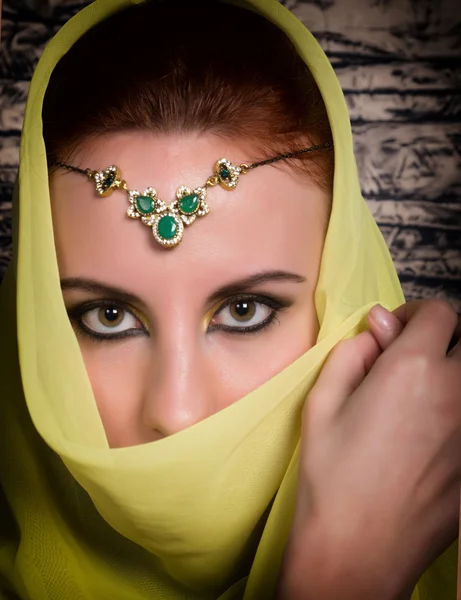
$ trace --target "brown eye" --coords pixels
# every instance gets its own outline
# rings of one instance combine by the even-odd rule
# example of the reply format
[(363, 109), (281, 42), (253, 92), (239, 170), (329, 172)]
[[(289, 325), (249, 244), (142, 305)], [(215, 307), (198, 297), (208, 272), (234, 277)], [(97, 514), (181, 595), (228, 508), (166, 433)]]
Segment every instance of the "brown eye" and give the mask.
[(245, 323), (249, 321), (253, 318), (256, 313), (256, 301), (251, 301), (245, 300), (235, 302), (229, 305), (229, 310), (231, 317), (240, 323)]
[(109, 328), (116, 327), (123, 321), (124, 315), (124, 311), (119, 308), (114, 306), (115, 307), (103, 307), (99, 308), (98, 313), (98, 319), (102, 325)]
[(97, 334), (109, 336), (137, 329), (139, 330), (143, 328), (142, 324), (136, 316), (130, 311), (122, 307), (115, 304), (113, 305), (105, 304), (90, 309), (83, 313), (80, 319), (86, 329)]
[(211, 325), (227, 330), (240, 330), (242, 333), (246, 329), (254, 328), (268, 321), (277, 311), (266, 304), (258, 301), (252, 298), (242, 298), (237, 300), (237, 299), (222, 307), (214, 316), (212, 320)]

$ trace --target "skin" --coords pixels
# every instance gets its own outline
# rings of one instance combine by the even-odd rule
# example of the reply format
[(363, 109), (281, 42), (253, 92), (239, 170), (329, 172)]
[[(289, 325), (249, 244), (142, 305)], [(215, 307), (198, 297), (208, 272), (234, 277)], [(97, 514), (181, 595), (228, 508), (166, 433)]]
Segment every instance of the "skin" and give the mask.
[[(285, 167), (263, 166), (242, 177), (236, 189), (230, 192), (217, 187), (208, 191), (209, 214), (187, 228), (181, 245), (168, 251), (157, 245), (149, 228), (127, 217), (128, 196), (121, 190), (106, 198), (97, 198), (93, 183), (78, 173), (58, 171), (51, 175), (51, 198), (56, 248), (65, 302), (75, 328), (110, 447), (125, 447), (154, 441), (183, 430), (234, 403), (279, 372), (314, 345), (318, 329), (314, 298), (327, 219), (328, 196), (305, 176), (296, 175)], [(132, 190), (155, 186), (160, 198), (169, 203), (183, 183), (192, 188), (205, 184), (217, 159), (224, 156), (236, 163), (253, 161), (255, 154), (250, 145), (220, 139), (212, 135), (166, 136), (159, 138), (145, 132), (123, 132), (97, 139), (82, 147), (72, 160), (73, 165), (100, 169), (115, 163)], [(215, 329), (219, 325), (246, 327), (247, 323), (235, 320), (235, 296), (248, 300), (257, 311), (251, 323), (264, 321), (275, 309), (264, 304), (261, 295), (285, 305), (266, 329), (248, 335)], [(130, 309), (133, 314), (121, 312), (119, 327), (132, 330), (132, 335), (116, 340), (95, 341), (82, 332), (81, 323), (108, 333), (115, 331), (103, 314), (101, 324), (95, 303), (108, 302), (119, 311)], [(224, 292), (219, 299), (209, 300), (222, 287), (270, 271), (297, 275), (251, 285), (237, 285), (235, 290)], [(126, 299), (118, 293), (96, 290), (95, 285), (118, 288), (135, 297)], [(82, 316), (80, 306), (90, 303), (92, 311)], [(234, 304), (229, 308), (224, 305), (233, 298)], [(91, 280), (91, 285), (74, 280)]]

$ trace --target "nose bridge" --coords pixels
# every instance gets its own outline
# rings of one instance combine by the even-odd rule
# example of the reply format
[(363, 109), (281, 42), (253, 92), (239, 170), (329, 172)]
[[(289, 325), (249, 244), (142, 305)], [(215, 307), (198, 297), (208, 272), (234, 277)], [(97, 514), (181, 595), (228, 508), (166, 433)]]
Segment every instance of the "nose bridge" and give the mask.
[(182, 312), (182, 316), (171, 321), (164, 318), (160, 324), (156, 335), (152, 337), (152, 343), (156, 345), (147, 384), (144, 389), (142, 409), (144, 424), (153, 429), (165, 436), (175, 433), (187, 428), (213, 414), (214, 410), (213, 391), (210, 362), (207, 358), (204, 345), (201, 341), (201, 334), (194, 319)]

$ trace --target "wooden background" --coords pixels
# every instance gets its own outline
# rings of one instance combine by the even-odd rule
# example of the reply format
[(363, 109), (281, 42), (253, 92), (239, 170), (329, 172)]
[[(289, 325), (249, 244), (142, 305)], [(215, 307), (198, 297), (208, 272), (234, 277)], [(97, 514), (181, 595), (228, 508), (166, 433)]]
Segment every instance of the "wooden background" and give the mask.
[[(407, 298), (445, 297), (461, 312), (461, 0), (282, 0), (284, 4), (310, 28), (328, 55), (342, 84), (350, 111), (362, 190), (392, 252)], [(76, 0), (4, 0), (0, 65), (0, 276), (11, 255), (11, 191), (17, 167), (18, 145), (28, 85), (35, 64), (48, 38), (85, 2)]]

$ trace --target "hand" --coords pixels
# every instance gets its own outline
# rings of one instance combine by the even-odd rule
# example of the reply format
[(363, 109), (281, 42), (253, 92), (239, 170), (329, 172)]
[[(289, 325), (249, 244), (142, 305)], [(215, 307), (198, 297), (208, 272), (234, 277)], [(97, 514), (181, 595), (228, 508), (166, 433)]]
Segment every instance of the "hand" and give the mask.
[(369, 313), (370, 331), (338, 344), (329, 357), (306, 403), (303, 416), (298, 494), (294, 521), (280, 578), (280, 597), (284, 600), (368, 600), (409, 598), (413, 588), (423, 571), (456, 537), (458, 529), (459, 491), (461, 471), (461, 345), (453, 341), (458, 320), (455, 312), (443, 301), (412, 302), (399, 308), (386, 327), (379, 323), (384, 310), (378, 306)]

